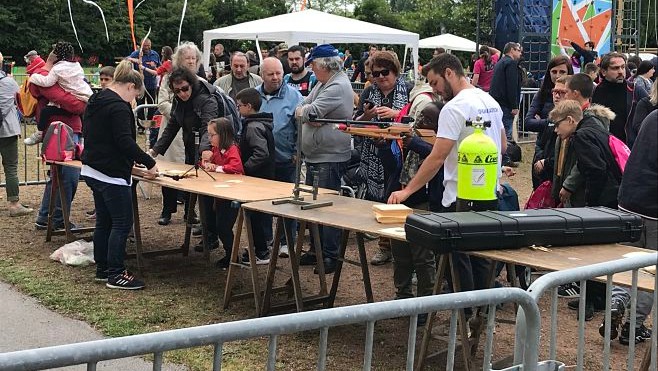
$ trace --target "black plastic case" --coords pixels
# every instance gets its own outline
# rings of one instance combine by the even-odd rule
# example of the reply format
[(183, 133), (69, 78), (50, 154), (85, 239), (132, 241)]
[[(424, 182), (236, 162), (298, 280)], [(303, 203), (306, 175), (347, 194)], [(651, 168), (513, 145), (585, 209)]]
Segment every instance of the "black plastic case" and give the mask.
[(603, 207), (586, 207), (588, 208), (545, 209), (518, 211), (494, 211), (472, 212), (432, 213), (411, 214), (407, 219), (405, 224), (406, 240), (413, 244), (432, 249), (439, 254), (457, 251), (473, 251), (527, 247), (532, 245), (545, 246), (562, 246), (627, 242), (637, 241), (640, 237), (643, 226), (641, 216)]

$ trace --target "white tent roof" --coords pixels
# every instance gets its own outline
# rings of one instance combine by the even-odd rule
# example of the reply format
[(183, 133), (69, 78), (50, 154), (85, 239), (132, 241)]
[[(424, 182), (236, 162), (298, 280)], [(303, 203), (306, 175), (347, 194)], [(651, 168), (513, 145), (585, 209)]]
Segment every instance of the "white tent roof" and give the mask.
[(419, 48), (436, 48), (441, 47), (447, 50), (476, 52), (476, 43), (472, 41), (462, 37), (457, 36), (452, 34), (447, 33), (440, 35), (431, 37), (423, 39), (419, 41)]
[(413, 50), (414, 61), (417, 65), (417, 55), (419, 36), (418, 34), (335, 15), (311, 9), (285, 14), (211, 30), (203, 31), (204, 49), (204, 61), (209, 62), (210, 47), (212, 40), (221, 39), (233, 39), (286, 42), (289, 46), (304, 42), (321, 44), (326, 43), (369, 43), (402, 44)]

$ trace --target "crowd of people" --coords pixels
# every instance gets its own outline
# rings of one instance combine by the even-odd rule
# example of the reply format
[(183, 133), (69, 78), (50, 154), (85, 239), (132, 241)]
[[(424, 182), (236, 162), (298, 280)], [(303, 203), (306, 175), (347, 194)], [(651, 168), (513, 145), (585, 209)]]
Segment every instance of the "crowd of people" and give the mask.
[[(116, 66), (100, 70), (101, 90), (92, 95), (70, 43), (58, 42), (44, 62), (34, 50), (27, 55), (31, 94), (40, 102), (37, 112), (38, 132), (24, 143), (37, 144), (51, 121), (61, 121), (73, 128), (75, 142), (84, 137), (83, 170), (64, 167), (61, 183), (68, 199), (56, 201), (55, 228), (63, 226), (62, 208), (70, 208), (81, 175), (92, 191), (96, 208), (88, 213), (95, 218), (94, 248), (97, 265), (96, 279), (112, 288), (141, 289), (146, 284), (126, 269), (123, 259), (127, 238), (132, 226), (131, 169), (135, 163), (145, 166), (147, 176), (157, 176), (156, 157), (202, 167), (207, 171), (294, 182), (297, 161), (305, 162), (306, 182), (339, 191), (348, 163), (356, 157), (367, 200), (403, 204), (436, 212), (451, 212), (463, 209), (457, 201), (457, 148), (474, 130), (464, 124), (479, 115), (492, 124), (485, 131), (498, 148), (500, 179), (515, 174), (507, 150), (520, 109), (523, 45), (510, 41), (501, 50), (482, 45), (470, 79), (458, 57), (438, 49), (414, 82), (406, 80), (403, 67), (395, 52), (372, 45), (357, 61), (347, 49), (341, 52), (328, 43), (311, 48), (280, 44), (266, 54), (238, 50), (228, 53), (221, 43), (214, 46), (208, 71), (203, 67), (201, 51), (189, 41), (174, 48), (163, 46), (160, 54), (151, 49), (151, 40), (143, 40), (140, 47)], [(590, 43), (581, 52), (583, 66), (577, 74), (571, 57), (561, 56), (551, 59), (524, 120), (526, 129), (538, 133), (531, 169), (533, 190), (548, 189), (548, 196), (557, 207), (608, 206), (640, 215), (646, 224), (640, 246), (656, 249), (658, 208), (656, 133), (658, 98), (655, 62), (640, 61), (631, 73), (626, 55), (612, 52), (599, 57)], [(417, 277), (417, 295), (430, 295), (437, 276), (433, 252), (380, 238), (378, 250), (370, 262), (377, 266), (393, 261), (396, 298), (413, 297), (412, 280)], [(0, 128), (0, 148), (6, 176), (10, 215), (26, 215), (33, 211), (19, 202), (17, 179), (11, 176), (20, 131), (13, 96), (19, 88), (12, 79), (0, 74), (0, 102), (4, 124)], [(215, 264), (222, 269), (228, 268), (237, 211), (227, 200), (199, 197), (208, 230), (195, 232), (205, 238), (195, 249), (224, 247), (225, 255)], [(398, 141), (347, 135), (330, 124), (315, 122), (314, 118), (371, 122), (404, 122), (406, 116), (413, 118), (411, 126), (437, 132), (433, 146), (410, 133)], [(492, 262), (458, 253), (453, 254), (463, 291), (485, 288)], [(300, 255), (300, 265), (323, 264), (325, 273), (335, 272), (341, 231), (326, 226), (319, 231), (323, 261), (319, 262), (312, 248)], [(267, 215), (250, 212), (257, 264), (269, 264), (273, 220)], [(186, 220), (199, 221), (187, 195), (162, 187), (162, 210), (157, 223), (166, 227), (182, 203)], [(135, 104), (157, 103), (157, 109), (143, 111), (141, 120), (159, 116), (160, 128), (153, 128), (148, 152), (141, 151), (135, 139), (143, 129), (132, 113)], [(618, 334), (630, 297), (626, 289), (614, 288), (612, 334)], [(626, 168), (620, 171), (608, 140), (611, 134), (632, 149)], [(642, 323), (650, 308), (650, 297), (641, 296), (635, 342), (648, 339), (651, 333)], [(35, 225), (39, 230), (46, 227), (51, 183), (47, 183)], [(588, 289), (586, 320), (605, 303), (596, 289)], [(573, 283), (559, 288), (560, 296), (577, 296), (578, 286)], [(301, 158), (297, 158), (297, 124), (302, 125)], [(358, 96), (350, 82), (360, 79), (367, 85)], [(626, 321), (619, 339), (628, 343), (629, 325)], [(288, 257), (288, 240), (280, 249), (281, 257)], [(497, 208), (497, 202), (475, 206), (481, 209)], [(289, 231), (297, 228), (294, 220), (285, 221)], [(249, 263), (249, 255), (242, 254), (241, 261)], [(503, 191), (499, 184), (492, 200)], [(417, 321), (422, 325), (427, 317), (420, 315)], [(353, 67), (351, 78), (345, 71)]]

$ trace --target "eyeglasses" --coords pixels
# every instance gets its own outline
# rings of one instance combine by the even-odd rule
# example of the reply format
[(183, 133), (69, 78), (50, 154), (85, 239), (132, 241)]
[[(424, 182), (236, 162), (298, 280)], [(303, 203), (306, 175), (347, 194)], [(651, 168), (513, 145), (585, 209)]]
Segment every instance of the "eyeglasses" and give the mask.
[(388, 69), (382, 69), (384, 70), (376, 71), (372, 70), (372, 76), (376, 78), (380, 77), (381, 76), (385, 77), (389, 75), (390, 74), (390, 70)]
[(568, 91), (565, 89), (552, 89), (551, 93), (554, 95), (563, 96), (565, 96), (566, 95)]
[(187, 92), (189, 91), (191, 87), (190, 85), (187, 85), (180, 88), (174, 88), (173, 90), (174, 94), (179, 94), (181, 92)]
[(559, 120), (550, 122), (550, 124), (556, 128), (560, 125), (560, 123), (564, 121), (570, 117), (568, 116), (566, 117), (565, 117)]

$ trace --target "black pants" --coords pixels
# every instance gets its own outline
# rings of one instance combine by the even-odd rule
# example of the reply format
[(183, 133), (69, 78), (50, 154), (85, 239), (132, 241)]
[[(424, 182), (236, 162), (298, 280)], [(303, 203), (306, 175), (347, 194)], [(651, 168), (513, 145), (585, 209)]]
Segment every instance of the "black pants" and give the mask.
[(38, 131), (43, 131), (47, 130), (48, 126), (52, 122), (51, 117), (57, 115), (70, 115), (69, 112), (61, 108), (54, 106), (45, 106), (40, 113), (40, 119), (37, 124)]
[(228, 257), (230, 255), (234, 241), (233, 227), (236, 221), (239, 209), (238, 207), (232, 207), (232, 201), (217, 199), (205, 196), (199, 196), (199, 207), (204, 209), (204, 213), (207, 231), (206, 232), (207, 243), (212, 243), (216, 237), (221, 241)]

